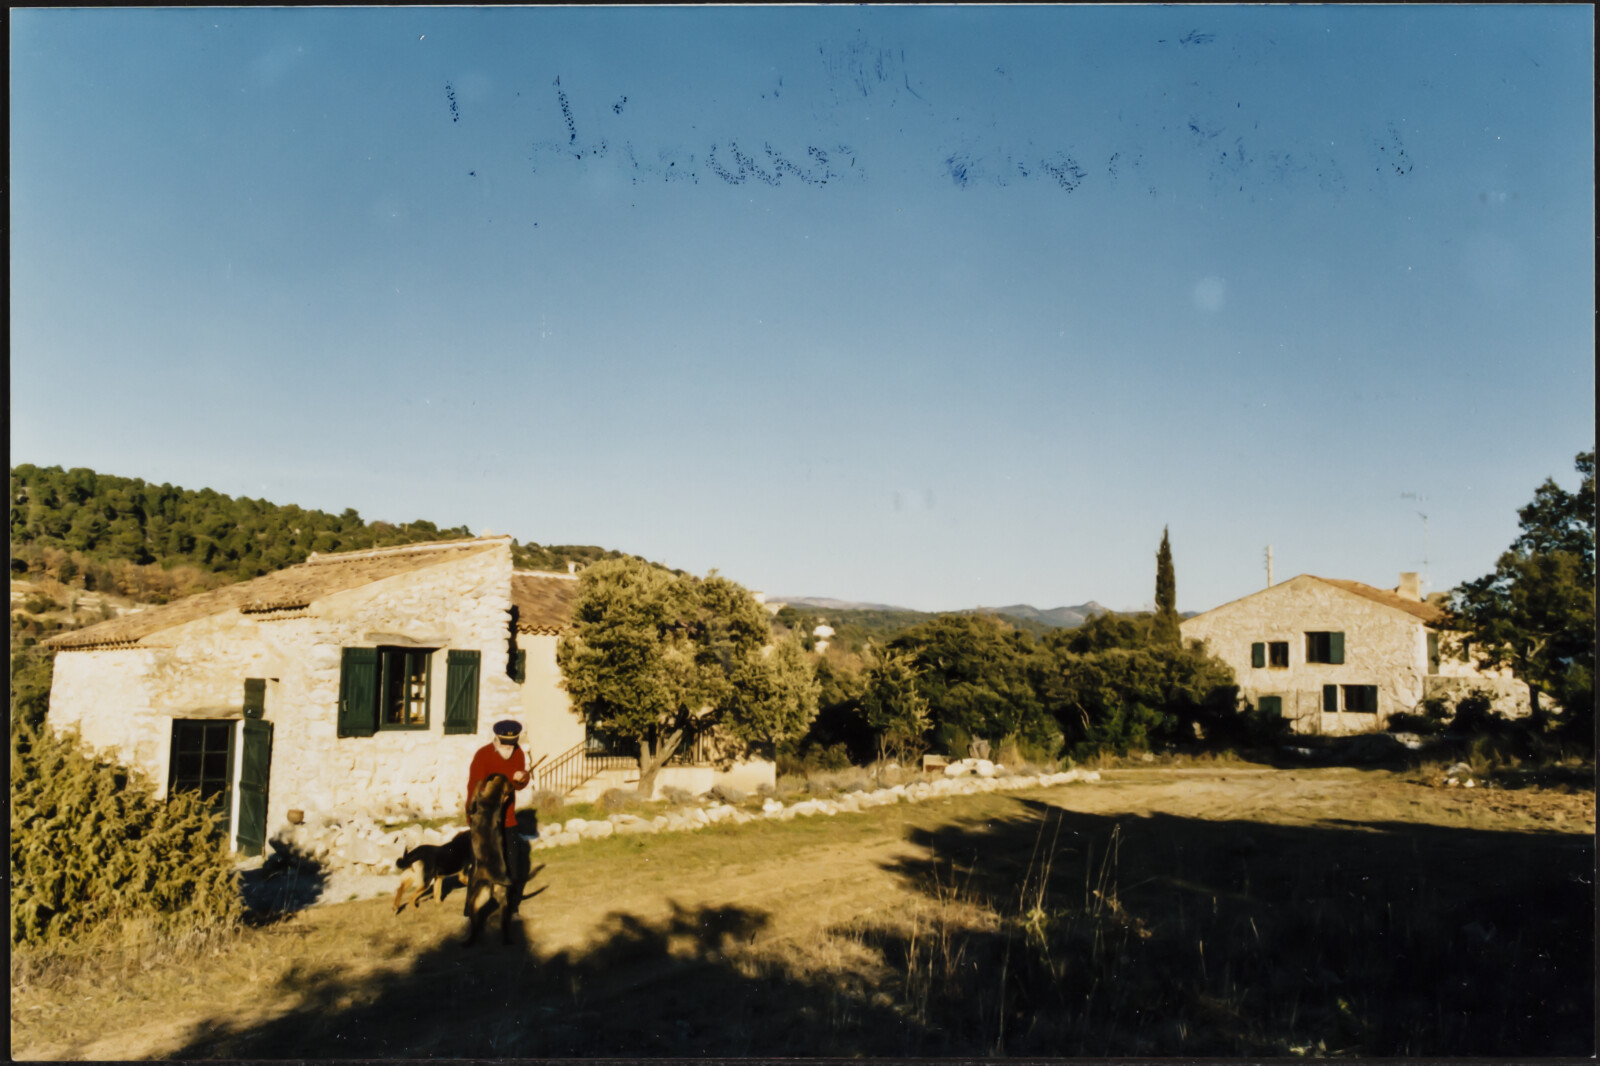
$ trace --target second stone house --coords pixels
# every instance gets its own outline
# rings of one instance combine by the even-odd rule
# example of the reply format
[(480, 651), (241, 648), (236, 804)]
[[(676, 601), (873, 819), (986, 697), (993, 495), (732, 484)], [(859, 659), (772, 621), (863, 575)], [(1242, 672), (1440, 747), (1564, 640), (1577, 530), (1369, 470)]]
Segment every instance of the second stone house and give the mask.
[[(50, 639), (56, 654), (48, 720), (55, 729), (75, 729), (87, 744), (147, 773), (161, 791), (198, 790), (227, 822), (231, 842), (246, 853), (260, 852), (269, 834), (287, 821), (354, 815), (430, 817), (459, 813), (472, 752), (492, 739), (493, 722), (514, 717), (524, 724), (523, 745), (536, 766), (534, 784), (566, 794), (603, 774), (624, 784), (626, 771), (589, 756), (583, 721), (572, 709), (556, 664), (555, 642), (570, 621), (579, 586), (575, 575), (514, 570), (509, 536), (320, 555), (270, 575), (128, 614)], [(721, 775), (715, 767), (683, 766), (659, 780), (669, 785), (679, 776), (709, 788)]]
[(1455, 641), (1441, 626), (1443, 609), (1421, 597), (1417, 573), (1403, 573), (1395, 589), (1382, 589), (1355, 581), (1301, 575), (1185, 620), (1180, 627), (1184, 640), (1204, 640), (1210, 653), (1232, 666), (1243, 697), (1256, 707), (1289, 719), (1296, 732), (1333, 734), (1377, 731), (1396, 712), (1416, 712), (1423, 699), (1436, 695), (1453, 701), (1474, 690), (1488, 695), (1495, 710), (1512, 716), (1529, 712), (1528, 687), (1506, 675), (1479, 671), (1453, 652)]

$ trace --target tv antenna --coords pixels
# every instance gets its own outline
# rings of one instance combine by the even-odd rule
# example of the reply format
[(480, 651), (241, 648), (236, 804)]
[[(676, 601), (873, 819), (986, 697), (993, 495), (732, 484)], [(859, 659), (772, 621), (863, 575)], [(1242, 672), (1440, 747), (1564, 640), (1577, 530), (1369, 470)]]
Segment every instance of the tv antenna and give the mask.
[(1269, 543), (1265, 550), (1265, 560), (1267, 580), (1267, 587), (1270, 588), (1273, 583), (1273, 558), (1272, 547)]
[[(1423, 543), (1421, 590), (1425, 599), (1430, 582), (1428, 576), (1429, 560), (1429, 532), (1428, 527), (1429, 515), (1421, 511), (1415, 512), (1422, 519)], [(1418, 503), (1425, 503), (1426, 497), (1422, 494), (1411, 492), (1402, 492), (1400, 495), (1402, 499), (1412, 500)]]

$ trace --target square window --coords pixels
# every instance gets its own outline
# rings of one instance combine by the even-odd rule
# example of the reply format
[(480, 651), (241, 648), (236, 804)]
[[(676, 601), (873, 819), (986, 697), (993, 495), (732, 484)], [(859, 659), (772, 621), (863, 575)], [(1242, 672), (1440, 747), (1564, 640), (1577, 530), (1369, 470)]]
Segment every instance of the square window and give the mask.
[(1258, 710), (1260, 714), (1273, 716), (1282, 717), (1282, 696), (1261, 696), (1258, 700)]
[(1281, 642), (1272, 642), (1268, 644), (1269, 658), (1269, 667), (1274, 668), (1289, 668), (1289, 646), (1287, 641)]
[(1310, 663), (1331, 664), (1342, 664), (1344, 660), (1344, 632), (1306, 632), (1306, 661)]
[(1341, 685), (1343, 700), (1343, 710), (1347, 713), (1377, 714), (1377, 686), (1373, 685)]
[(385, 729), (426, 728), (428, 724), (428, 686), (431, 649), (379, 647), (379, 727)]

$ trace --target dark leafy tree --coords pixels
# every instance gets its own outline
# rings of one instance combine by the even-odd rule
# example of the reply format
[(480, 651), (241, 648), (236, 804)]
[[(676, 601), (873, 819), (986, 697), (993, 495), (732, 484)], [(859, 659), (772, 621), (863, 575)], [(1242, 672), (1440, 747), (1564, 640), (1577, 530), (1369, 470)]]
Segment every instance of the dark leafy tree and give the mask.
[(1180, 643), (1179, 618), (1176, 608), (1175, 577), (1168, 532), (1165, 526), (1157, 555), (1157, 567), (1155, 593), (1156, 608), (1151, 637), (1156, 643), (1174, 645)]
[(1594, 450), (1576, 456), (1580, 483), (1577, 492), (1569, 492), (1549, 478), (1535, 492), (1534, 499), (1519, 511), (1520, 535), (1499, 559), (1493, 572), (1454, 589), (1448, 602), (1446, 626), (1463, 636), (1468, 654), (1484, 666), (1507, 667), (1530, 688), (1536, 722), (1546, 715), (1540, 697), (1546, 694), (1562, 707), (1563, 727), (1588, 743), (1593, 743), (1595, 647), (1595, 521)]
[[(908, 653), (919, 674), (918, 684), (928, 703), (931, 723), (948, 740), (963, 735), (995, 744), (1011, 736), (1039, 746), (1051, 743), (1057, 730), (1036, 697), (1029, 675), (1030, 661), (1035, 650), (1033, 639), (994, 615), (944, 614), (905, 632), (890, 645), (894, 650)], [(952, 755), (965, 756), (967, 751), (949, 751)]]

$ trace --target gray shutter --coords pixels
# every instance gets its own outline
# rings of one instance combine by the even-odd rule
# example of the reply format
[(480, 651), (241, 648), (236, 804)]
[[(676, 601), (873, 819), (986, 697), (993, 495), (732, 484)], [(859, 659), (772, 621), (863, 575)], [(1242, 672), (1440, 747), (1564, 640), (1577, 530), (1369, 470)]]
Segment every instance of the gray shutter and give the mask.
[(1365, 690), (1365, 706), (1368, 712), (1376, 714), (1378, 711), (1378, 686), (1374, 685), (1362, 686)]
[(1333, 684), (1324, 684), (1323, 689), (1323, 711), (1327, 713), (1336, 713), (1339, 709), (1339, 693), (1338, 686)]
[(447, 658), (446, 704), (444, 734), (476, 734), (478, 727), (478, 705), (481, 652), (474, 650), (449, 650)]
[(1264, 668), (1266, 664), (1266, 644), (1258, 642), (1251, 645), (1251, 664), (1253, 668)]
[(1333, 664), (1344, 664), (1344, 636), (1343, 631), (1328, 633), (1329, 645), (1329, 652), (1328, 663)]
[(337, 736), (343, 737), (362, 737), (375, 735), (377, 727), (377, 691), (379, 654), (376, 648), (344, 648), (342, 654)]

